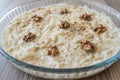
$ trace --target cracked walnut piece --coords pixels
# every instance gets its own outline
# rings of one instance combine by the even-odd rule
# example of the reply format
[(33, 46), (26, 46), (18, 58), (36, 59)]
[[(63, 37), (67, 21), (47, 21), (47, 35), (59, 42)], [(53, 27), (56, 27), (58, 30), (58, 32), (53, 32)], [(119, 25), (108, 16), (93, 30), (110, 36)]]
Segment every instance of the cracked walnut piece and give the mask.
[(55, 56), (59, 54), (58, 48), (54, 45), (49, 45), (47, 48), (47, 55), (50, 55)]
[(94, 31), (98, 33), (102, 33), (106, 31), (106, 28), (101, 24), (95, 28)]
[(81, 44), (82, 49), (83, 49), (87, 51), (95, 50), (94, 49), (94, 44), (92, 42), (85, 40), (87, 41), (82, 41)]
[(29, 42), (35, 39), (36, 38), (35, 34), (34, 34), (30, 32), (28, 34), (24, 36), (23, 40), (26, 42)]
[(60, 28), (65, 29), (70, 27), (70, 24), (66, 21), (61, 21)]
[(37, 22), (41, 21), (42, 17), (40, 16), (35, 15), (31, 17), (33, 21)]
[(66, 9), (64, 9), (60, 12), (61, 16), (62, 14), (66, 14), (70, 12), (65, 8)]
[(85, 14), (83, 14), (80, 18), (85, 20), (86, 21), (90, 21), (92, 19), (91, 15)]

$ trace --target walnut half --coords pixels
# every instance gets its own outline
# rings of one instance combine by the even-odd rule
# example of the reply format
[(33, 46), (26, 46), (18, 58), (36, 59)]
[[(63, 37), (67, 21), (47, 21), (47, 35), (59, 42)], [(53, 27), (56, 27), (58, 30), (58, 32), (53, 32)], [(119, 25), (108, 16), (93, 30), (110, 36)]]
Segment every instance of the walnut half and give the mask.
[(35, 39), (36, 37), (36, 35), (30, 32), (28, 34), (24, 36), (23, 40), (26, 42), (29, 42)]
[(66, 14), (70, 12), (65, 8), (66, 9), (61, 10), (60, 14), (63, 15), (61, 14)]
[(80, 16), (80, 18), (86, 21), (90, 21), (92, 19), (91, 15), (86, 14), (82, 14), (84, 15)]
[(59, 54), (58, 48), (54, 45), (49, 45), (47, 48), (47, 55), (50, 55), (55, 56)]
[(66, 29), (70, 27), (70, 24), (66, 21), (61, 21), (60, 28), (62, 29)]
[(81, 45), (82, 49), (86, 50), (87, 51), (95, 50), (94, 49), (95, 47), (93, 43), (89, 41), (85, 40), (87, 41), (81, 41)]
[(37, 15), (35, 15), (31, 17), (33, 21), (37, 22), (41, 21), (42, 17)]
[(105, 32), (106, 30), (106, 28), (101, 24), (97, 26), (94, 30), (96, 32), (100, 34), (101, 33)]

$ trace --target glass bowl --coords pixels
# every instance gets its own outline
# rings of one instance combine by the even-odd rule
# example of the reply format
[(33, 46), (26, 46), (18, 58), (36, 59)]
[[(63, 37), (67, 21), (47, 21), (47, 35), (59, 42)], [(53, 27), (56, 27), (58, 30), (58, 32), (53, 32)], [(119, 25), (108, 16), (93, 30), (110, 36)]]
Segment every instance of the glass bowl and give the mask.
[(22, 62), (14, 58), (9, 55), (3, 50), (1, 42), (1, 38), (2, 32), (4, 29), (11, 21), (12, 20), (17, 16), (24, 12), (25, 11), (27, 11), (33, 8), (39, 7), (42, 6), (50, 5), (54, 4), (63, 3), (74, 5), (82, 5), (80, 6), (87, 5), (89, 8), (97, 10), (99, 12), (101, 12), (105, 14), (110, 17), (117, 27), (120, 28), (120, 13), (110, 7), (103, 4), (95, 1), (83, 0), (44, 0), (42, 1), (33, 1), (22, 4), (21, 4), (8, 12), (1, 17), (0, 22), (0, 54), (1, 54), (6, 58), (13, 64), (20, 69), (25, 72), (36, 76), (38, 77), (52, 79), (76, 79), (90, 76), (98, 73), (104, 70), (114, 63), (115, 62), (120, 58), (120, 51), (115, 55), (112, 57), (108, 59), (107, 60), (97, 64), (86, 67), (78, 68), (67, 68), (63, 69), (55, 68), (51, 68), (39, 67)]

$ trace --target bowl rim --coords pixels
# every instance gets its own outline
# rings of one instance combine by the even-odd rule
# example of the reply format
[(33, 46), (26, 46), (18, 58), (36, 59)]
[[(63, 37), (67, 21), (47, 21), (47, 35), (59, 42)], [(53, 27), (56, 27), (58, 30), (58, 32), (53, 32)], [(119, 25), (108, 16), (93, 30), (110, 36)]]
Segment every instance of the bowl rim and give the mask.
[[(104, 67), (108, 67), (106, 66), (110, 65), (115, 62), (119, 59), (120, 59), (120, 51), (118, 51), (116, 55), (113, 56), (106, 60), (99, 63), (96, 63), (96, 64), (85, 67), (75, 68), (50, 68), (37, 66), (26, 63), (16, 59), (16, 58), (13, 57), (6, 53), (8, 52), (4, 51), (4, 48), (3, 50), (1, 46), (0, 48), (0, 54), (2, 55), (10, 61), (16, 64), (25, 68), (32, 69), (33, 70), (45, 72), (50, 73), (58, 73), (56, 74), (64, 73), (68, 73), (79, 72), (83, 72), (84, 71), (85, 72), (90, 70), (94, 70), (98, 68)], [(113, 11), (115, 12), (111, 14), (117, 15), (115, 14), (117, 14), (120, 20), (120, 13), (112, 8), (106, 5), (96, 1), (92, 1), (84, 0), (85, 1), (88, 3), (88, 2), (95, 5), (96, 4), (98, 4), (102, 6), (106, 6), (103, 8), (108, 9), (108, 8)], [(43, 2), (41, 1), (29, 1), (31, 2), (23, 3), (23, 4), (12, 9), (11, 10), (15, 9), (16, 8), (21, 6), (25, 6), (26, 4), (30, 4), (32, 2), (36, 2), (34, 3), (39, 2)], [(9, 11), (6, 13), (2, 16), (1, 15), (1, 20), (3, 16), (4, 17), (5, 14), (9, 13)], [(82, 0), (78, 0), (80, 1)]]

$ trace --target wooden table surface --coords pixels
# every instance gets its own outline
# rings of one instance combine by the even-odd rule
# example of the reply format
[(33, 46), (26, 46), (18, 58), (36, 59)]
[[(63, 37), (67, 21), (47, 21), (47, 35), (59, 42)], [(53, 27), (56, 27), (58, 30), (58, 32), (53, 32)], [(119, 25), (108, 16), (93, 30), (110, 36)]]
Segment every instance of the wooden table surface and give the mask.
[[(2, 56), (0, 54), (0, 80), (44, 80), (39, 78), (38, 78), (25, 73), (21, 71), (12, 65), (11, 64), (11, 63)], [(85, 78), (80, 80), (120, 80), (120, 66), (119, 68), (120, 64), (120, 60), (118, 61), (111, 66), (109, 68), (102, 72), (98, 74), (91, 77)], [(114, 8), (119, 11), (120, 11), (120, 0), (101, 0), (101, 2), (104, 2), (108, 5)], [(1, 3), (2, 1), (2, 0), (0, 0), (0, 4), (3, 4)], [(4, 0), (4, 2), (6, 1)], [(1, 10), (1, 6), (0, 8)], [(7, 1), (9, 0), (6, 0)]]

